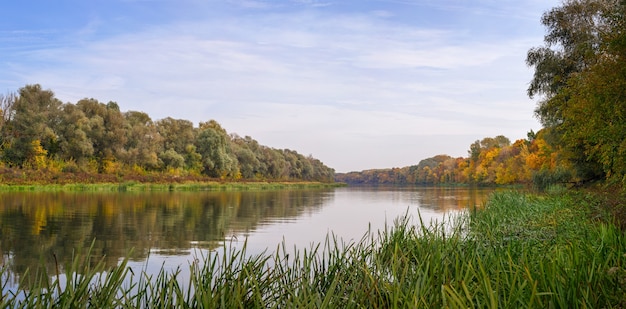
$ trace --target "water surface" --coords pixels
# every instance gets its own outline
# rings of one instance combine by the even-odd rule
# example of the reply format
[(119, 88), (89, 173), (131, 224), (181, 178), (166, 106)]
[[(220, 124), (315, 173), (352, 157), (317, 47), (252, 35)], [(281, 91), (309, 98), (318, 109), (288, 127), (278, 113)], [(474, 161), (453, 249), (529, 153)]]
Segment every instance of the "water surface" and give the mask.
[(331, 234), (346, 241), (359, 240), (368, 230), (377, 231), (392, 223), (397, 218), (406, 214), (417, 218), (419, 212), (424, 221), (441, 220), (446, 214), (482, 204), (491, 189), (424, 187), (350, 187), (331, 189), (223, 192), (136, 192), (113, 193), (47, 192), (13, 192), (0, 194), (0, 250), (3, 265), (8, 267), (16, 280), (29, 268), (35, 268), (43, 263), (53, 270), (56, 258), (60, 265), (69, 262), (77, 251), (93, 246), (93, 255), (104, 258), (107, 265), (116, 265), (125, 255), (130, 257), (132, 266), (156, 274), (163, 266), (167, 269), (184, 268), (195, 258), (226, 243), (241, 247), (247, 240), (247, 249), (251, 254), (274, 250), (282, 242), (290, 247), (305, 248), (323, 241)]

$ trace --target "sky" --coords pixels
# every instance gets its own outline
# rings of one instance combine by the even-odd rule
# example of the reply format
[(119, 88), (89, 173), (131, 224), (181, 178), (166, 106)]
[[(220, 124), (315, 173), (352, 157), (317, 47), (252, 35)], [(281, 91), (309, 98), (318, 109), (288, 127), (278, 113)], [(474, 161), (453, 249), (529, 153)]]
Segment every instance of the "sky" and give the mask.
[(154, 121), (168, 117), (200, 123), (215, 119), (229, 132), (256, 139), (260, 144), (279, 149), (287, 148), (318, 159), (339, 172), (410, 166), (438, 154), (466, 157), (470, 144), (482, 138), (503, 135), (514, 141), (526, 137), (526, 132), (542, 128), (533, 113), (537, 103), (525, 94), (533, 72), (524, 62), (529, 48), (543, 45), (545, 30), (540, 23), (541, 14), (562, 2), (555, 0), (129, 0), (24, 0), (2, 2), (0, 9), (0, 93), (7, 94), (29, 84), (39, 84), (65, 103), (75, 103), (82, 98), (94, 98), (104, 103), (116, 101), (122, 110), (145, 111)]

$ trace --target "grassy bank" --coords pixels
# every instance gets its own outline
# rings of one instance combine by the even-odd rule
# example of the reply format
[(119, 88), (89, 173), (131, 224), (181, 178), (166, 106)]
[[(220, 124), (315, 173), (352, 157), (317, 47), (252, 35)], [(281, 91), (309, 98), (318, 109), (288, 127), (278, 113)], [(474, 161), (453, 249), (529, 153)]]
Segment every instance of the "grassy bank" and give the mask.
[(173, 173), (126, 170), (115, 173), (101, 173), (80, 171), (64, 172), (56, 170), (41, 170), (25, 168), (8, 168), (0, 164), (0, 191), (148, 191), (172, 191), (176, 190), (185, 191), (220, 190), (279, 189), (295, 187), (332, 187), (341, 186), (345, 184), (314, 180), (290, 179), (274, 179), (262, 178), (254, 179), (216, 178), (196, 173), (171, 172)]
[(84, 192), (141, 192), (164, 191), (227, 191), (260, 190), (297, 189), (314, 188), (328, 188), (344, 186), (346, 184), (336, 183), (306, 182), (220, 182), (213, 181), (199, 182), (169, 183), (145, 183), (130, 181), (131, 182), (113, 183), (83, 183), (61, 184), (40, 184), (18, 185), (0, 185), (0, 192), (21, 191), (31, 191), (50, 192), (61, 191)]
[[(407, 220), (398, 220), (388, 231), (366, 235), (360, 242), (343, 244), (329, 236), (327, 242), (309, 250), (295, 251), (280, 245), (275, 252), (250, 257), (242, 250), (225, 249), (210, 254), (200, 262), (190, 265), (192, 277), (182, 283), (175, 273), (161, 273), (152, 277), (128, 270), (125, 263), (106, 271), (105, 278), (97, 279), (101, 266), (89, 267), (90, 263), (77, 263), (67, 268), (68, 278), (75, 278), (67, 287), (56, 281), (23, 282), (22, 286), (31, 288), (19, 297), (4, 292), (0, 306), (32, 308), (52, 306), (67, 307), (143, 307), (268, 308), (392, 308), (465, 308), (469, 307), (508, 308), (530, 307), (535, 308), (606, 308), (626, 306), (626, 240), (624, 233), (612, 225), (597, 221), (591, 214), (597, 214), (594, 198), (576, 193), (536, 196), (513, 192), (500, 192), (493, 195), (484, 209), (472, 211), (449, 222), (425, 228), (409, 225)], [(84, 276), (71, 276), (76, 270)]]

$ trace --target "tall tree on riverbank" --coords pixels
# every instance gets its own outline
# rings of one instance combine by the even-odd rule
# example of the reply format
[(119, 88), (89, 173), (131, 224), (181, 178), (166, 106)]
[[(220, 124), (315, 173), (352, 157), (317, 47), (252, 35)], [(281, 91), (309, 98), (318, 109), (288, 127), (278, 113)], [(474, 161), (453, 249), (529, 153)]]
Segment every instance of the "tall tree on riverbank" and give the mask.
[(535, 69), (534, 76), (527, 91), (530, 97), (540, 96), (536, 114), (551, 137), (545, 140), (553, 141), (553, 146), (559, 149), (563, 161), (574, 169), (576, 178), (580, 180), (598, 179), (604, 177), (617, 181), (626, 181), (626, 103), (626, 31), (624, 19), (626, 2), (614, 0), (570, 0), (545, 13), (541, 21), (547, 30), (544, 46), (531, 49), (528, 53), (527, 64)]
[(200, 123), (199, 133), (196, 142), (198, 152), (202, 157), (202, 162), (205, 173), (212, 177), (234, 177), (238, 174), (237, 160), (231, 148), (228, 134), (215, 119), (210, 121)]
[(112, 172), (115, 168), (113, 167), (116, 159), (121, 158), (124, 151), (124, 146), (127, 141), (127, 130), (125, 118), (121, 112), (118, 104), (114, 102), (110, 102), (106, 104), (100, 102), (94, 99), (82, 99), (76, 105), (85, 115), (89, 120), (87, 134), (93, 146), (94, 150), (93, 154), (99, 172)]
[(14, 166), (23, 166), (41, 155), (43, 148), (49, 154), (55, 154), (58, 150), (58, 140), (54, 130), (59, 121), (60, 112), (62, 103), (54, 97), (53, 91), (48, 90), (44, 90), (38, 85), (30, 85), (20, 89), (18, 97), (13, 103), (11, 107), (12, 110), (9, 121), (2, 126), (2, 157), (4, 161)]
[(88, 135), (91, 129), (91, 125), (90, 120), (80, 108), (73, 104), (66, 103), (62, 107), (61, 119), (56, 133), (59, 135), (60, 159), (67, 161), (73, 160), (82, 164), (89, 160), (94, 153), (94, 145)]
[(161, 167), (164, 163), (159, 159), (158, 154), (162, 152), (163, 139), (159, 133), (156, 126), (147, 113), (136, 111), (128, 111), (123, 114), (126, 121), (126, 142), (124, 149), (123, 161), (127, 164), (141, 167), (145, 169), (155, 170)]

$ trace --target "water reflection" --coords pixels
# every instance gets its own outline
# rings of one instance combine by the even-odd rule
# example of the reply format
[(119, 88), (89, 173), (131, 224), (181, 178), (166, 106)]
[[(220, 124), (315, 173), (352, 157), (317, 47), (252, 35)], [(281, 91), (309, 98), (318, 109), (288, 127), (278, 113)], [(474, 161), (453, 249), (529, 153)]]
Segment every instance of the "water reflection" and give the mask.
[[(388, 191), (395, 192), (395, 199), (404, 200), (412, 204), (418, 204), (422, 209), (426, 209), (438, 212), (446, 212), (457, 211), (473, 207), (481, 207), (489, 193), (494, 192), (495, 188), (452, 187), (425, 187), (404, 186), (400, 187), (372, 187), (373, 192)], [(367, 186), (361, 189), (367, 190)]]
[(412, 186), (354, 186), (345, 189), (353, 195), (358, 195), (363, 198), (374, 200), (381, 200), (392, 204), (401, 203), (408, 205), (419, 205), (421, 208), (436, 212), (446, 212), (466, 209), (470, 207), (482, 206), (488, 195), (498, 188), (454, 187), (434, 187)]
[(441, 221), (449, 213), (461, 211), (469, 207), (481, 206), (493, 189), (489, 188), (470, 188), (466, 187), (448, 188), (437, 187), (359, 186), (336, 189), (333, 194), (335, 198), (317, 213), (309, 216), (304, 215), (296, 218), (293, 222), (283, 222), (265, 226), (249, 236), (247, 246), (248, 252), (257, 253), (275, 249), (277, 243), (284, 243), (287, 248), (297, 248), (302, 249), (309, 248), (312, 244), (323, 243), (331, 232), (335, 236), (347, 242), (352, 241), (358, 241), (369, 231), (375, 233), (392, 225), (396, 218), (408, 215), (412, 224), (419, 224), (420, 217), (426, 225), (432, 221)]
[(0, 249), (4, 262), (13, 274), (20, 276), (29, 268), (40, 266), (42, 262), (50, 269), (55, 265), (54, 256), (61, 266), (69, 262), (78, 249), (90, 247), (93, 241), (92, 255), (105, 258), (106, 265), (111, 266), (117, 264), (120, 258), (128, 255), (130, 248), (134, 248), (130, 258), (137, 261), (145, 259), (150, 252), (171, 255), (187, 255), (191, 247), (207, 249), (212, 249), (234, 235), (245, 235), (274, 220), (288, 220), (302, 214), (315, 212), (332, 197), (331, 190), (302, 190), (294, 191), (217, 192), (108, 193), (28, 192), (2, 193), (0, 197)]
[(94, 193), (46, 192), (17, 192), (0, 194), (0, 251), (3, 265), (11, 272), (13, 284), (30, 269), (45, 265), (51, 275), (56, 266), (55, 257), (61, 267), (70, 262), (77, 250), (85, 250), (93, 244), (92, 255), (104, 258), (107, 266), (115, 265), (132, 250), (130, 266), (156, 273), (163, 267), (167, 269), (185, 268), (197, 256), (196, 252), (207, 252), (227, 242), (240, 247), (245, 240), (249, 252), (254, 254), (273, 249), (282, 241), (289, 248), (306, 248), (313, 244), (323, 242), (329, 233), (348, 241), (359, 240), (369, 230), (374, 232), (383, 228), (397, 217), (407, 214), (416, 217), (418, 213), (425, 222), (442, 218), (443, 214), (482, 204), (491, 189), (424, 187), (352, 187), (335, 189), (225, 192)]

